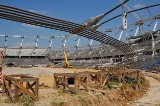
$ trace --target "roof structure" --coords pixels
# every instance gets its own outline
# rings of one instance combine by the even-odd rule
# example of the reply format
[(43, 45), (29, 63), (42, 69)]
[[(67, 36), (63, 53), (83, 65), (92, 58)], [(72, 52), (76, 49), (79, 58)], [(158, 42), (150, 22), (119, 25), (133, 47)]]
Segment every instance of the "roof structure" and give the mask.
[[(4, 5), (0, 5), (0, 18), (6, 19), (9, 20), (15, 21), (32, 25), (48, 28), (58, 30), (67, 32), (71, 33), (75, 31), (75, 29), (79, 28), (81, 29), (82, 27), (82, 30), (85, 26), (71, 22), (62, 20), (55, 18), (50, 17), (43, 15), (42, 15), (28, 11), (24, 10), (9, 6)], [(124, 53), (127, 54), (135, 54), (135, 52), (131, 49), (129, 45), (123, 42), (118, 40), (111, 37), (110, 36), (98, 31), (93, 31), (89, 29), (86, 29), (82, 31), (77, 33), (77, 35), (78, 35), (91, 39), (101, 42), (101, 43), (110, 45), (118, 49)]]

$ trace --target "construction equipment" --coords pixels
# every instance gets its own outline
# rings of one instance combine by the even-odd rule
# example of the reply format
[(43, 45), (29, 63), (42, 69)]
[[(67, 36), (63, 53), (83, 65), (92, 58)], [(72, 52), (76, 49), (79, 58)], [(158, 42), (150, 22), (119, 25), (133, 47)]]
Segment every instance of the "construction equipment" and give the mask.
[(63, 67), (66, 68), (73, 68), (73, 66), (69, 64), (66, 54), (65, 50), (64, 52), (64, 56), (65, 62)]

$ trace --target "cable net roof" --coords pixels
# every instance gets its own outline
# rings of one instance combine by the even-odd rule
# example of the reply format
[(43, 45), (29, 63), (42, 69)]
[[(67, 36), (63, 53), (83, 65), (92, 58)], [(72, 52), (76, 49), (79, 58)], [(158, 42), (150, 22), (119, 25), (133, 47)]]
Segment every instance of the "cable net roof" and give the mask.
[(131, 49), (129, 45), (123, 42), (113, 38), (101, 32), (97, 31), (92, 31), (86, 28), (85, 26), (71, 22), (58, 19), (42, 15), (28, 11), (24, 10), (9, 6), (4, 5), (0, 5), (0, 18), (1, 18), (14, 21), (28, 24), (43, 27), (58, 30), (68, 32), (74, 34), (72, 33), (76, 33), (78, 35), (91, 39), (101, 42), (101, 43), (110, 45), (118, 49), (124, 53), (127, 54), (135, 54), (135, 52)]

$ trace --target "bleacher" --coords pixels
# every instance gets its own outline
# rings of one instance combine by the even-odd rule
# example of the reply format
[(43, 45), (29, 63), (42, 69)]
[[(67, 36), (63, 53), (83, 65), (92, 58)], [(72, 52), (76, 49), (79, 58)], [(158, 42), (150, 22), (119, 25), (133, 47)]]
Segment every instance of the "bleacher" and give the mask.
[(17, 66), (26, 65), (43, 65), (50, 64), (50, 62), (47, 58), (43, 57), (39, 58), (38, 57), (30, 58), (10, 58), (8, 57), (4, 59), (4, 62), (7, 66), (7, 64), (12, 63)]
[(6, 64), (6, 65), (11, 63), (18, 66), (25, 65), (38, 65), (49, 64), (50, 62), (47, 56), (46, 55), (48, 54), (47, 50), (48, 52), (48, 48), (5, 48), (7, 49), (3, 48), (0, 48), (0, 51), (1, 49), (4, 53), (4, 64)]

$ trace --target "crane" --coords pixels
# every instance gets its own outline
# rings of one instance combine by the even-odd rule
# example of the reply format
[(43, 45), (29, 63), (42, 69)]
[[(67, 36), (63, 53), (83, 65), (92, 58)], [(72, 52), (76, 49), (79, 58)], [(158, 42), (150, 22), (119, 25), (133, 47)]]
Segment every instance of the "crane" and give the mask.
[(73, 68), (73, 66), (69, 64), (66, 53), (64, 50), (64, 58), (65, 62), (63, 67), (66, 68)]

